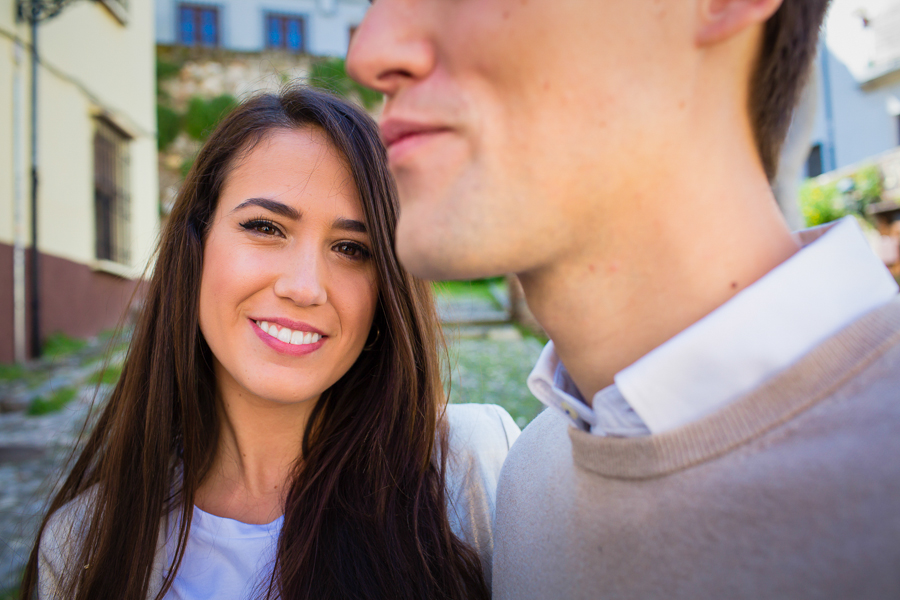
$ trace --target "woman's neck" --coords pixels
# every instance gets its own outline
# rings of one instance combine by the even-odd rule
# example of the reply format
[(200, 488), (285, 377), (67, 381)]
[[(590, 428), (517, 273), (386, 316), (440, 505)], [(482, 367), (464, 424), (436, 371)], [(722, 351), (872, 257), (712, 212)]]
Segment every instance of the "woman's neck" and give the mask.
[(285, 404), (248, 396), (245, 391), (235, 390), (226, 385), (219, 385), (219, 399), (220, 431), (216, 453), (210, 470), (198, 489), (195, 504), (205, 512), (247, 523), (269, 523), (283, 514), (284, 497), (296, 462), (300, 455), (303, 435), (308, 419), (316, 400)]

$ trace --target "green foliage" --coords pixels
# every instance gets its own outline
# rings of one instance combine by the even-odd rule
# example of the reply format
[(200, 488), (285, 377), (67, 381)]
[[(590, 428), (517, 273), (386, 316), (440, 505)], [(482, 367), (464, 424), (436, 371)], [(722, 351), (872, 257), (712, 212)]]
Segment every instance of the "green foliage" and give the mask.
[(367, 109), (372, 109), (381, 101), (382, 97), (380, 93), (365, 87), (352, 80), (346, 73), (345, 62), (342, 58), (331, 58), (314, 63), (308, 81), (309, 85), (329, 91), (341, 97), (350, 99), (356, 94)]
[(802, 185), (799, 193), (801, 209), (807, 226), (810, 227), (830, 222), (839, 219), (845, 215), (846, 211), (843, 206), (841, 196), (835, 183), (831, 183), (823, 185), (818, 185), (810, 179)]
[(60, 332), (56, 332), (47, 337), (43, 346), (43, 356), (50, 359), (65, 357), (82, 349), (88, 344), (86, 340), (69, 337)]
[(229, 94), (224, 94), (208, 100), (195, 96), (190, 99), (186, 112), (182, 119), (183, 130), (192, 138), (203, 142), (223, 118), (237, 106), (237, 100)]
[(162, 104), (157, 104), (157, 113), (158, 149), (161, 151), (168, 147), (176, 138), (180, 129), (180, 117), (174, 110), (169, 107)]
[(183, 161), (180, 167), (180, 171), (181, 173), (182, 179), (186, 178), (188, 173), (192, 167), (195, 161), (196, 156), (191, 156)]
[(19, 596), (18, 586), (7, 590), (0, 591), (0, 600), (18, 600)]
[(116, 383), (120, 378), (122, 371), (122, 365), (109, 365), (94, 372), (86, 381), (90, 384), (104, 384), (111, 385)]
[(879, 168), (875, 164), (862, 169), (854, 174), (853, 178), (858, 199), (858, 209), (860, 213), (864, 212), (867, 206), (881, 201), (881, 197), (883, 192), (883, 183), (882, 174)]
[(454, 297), (462, 299), (472, 297), (485, 299), (493, 302), (493, 296), (490, 291), (490, 280), (476, 280), (474, 281), (448, 281), (436, 282), (432, 285), (436, 295), (447, 297)]
[(181, 65), (169, 62), (163, 59), (157, 58), (156, 63), (156, 89), (157, 103), (169, 100), (169, 95), (162, 86), (163, 82), (176, 76), (181, 69)]
[(65, 406), (75, 398), (77, 394), (77, 390), (72, 387), (64, 387), (55, 391), (49, 398), (37, 397), (33, 399), (27, 411), (27, 415), (36, 416), (43, 415), (61, 410)]
[(182, 67), (183, 66), (160, 58), (156, 58), (156, 75), (157, 81), (164, 81), (173, 78), (178, 74)]
[(813, 180), (807, 180), (800, 188), (800, 205), (808, 226), (813, 226), (833, 221), (849, 214), (865, 215), (865, 210), (869, 205), (880, 201), (883, 190), (882, 174), (878, 166), (870, 165), (859, 170), (845, 178), (820, 184)]
[(0, 364), (0, 381), (10, 381), (24, 378), (26, 374), (22, 365), (16, 364)]
[(487, 339), (459, 339), (451, 330), (448, 334), (450, 383), (450, 401), (456, 403), (493, 403), (501, 405), (508, 411), (520, 428), (524, 428), (544, 407), (530, 392), (525, 381), (542, 349), (542, 344), (531, 338), (515, 341), (498, 341)]

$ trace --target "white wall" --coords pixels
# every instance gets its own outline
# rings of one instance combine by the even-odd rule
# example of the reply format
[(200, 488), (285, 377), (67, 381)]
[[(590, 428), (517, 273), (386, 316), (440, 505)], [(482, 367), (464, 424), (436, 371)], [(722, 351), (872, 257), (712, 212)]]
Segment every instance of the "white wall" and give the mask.
[[(66, 7), (60, 15), (39, 25), (39, 47), (42, 60), (38, 88), (38, 147), (39, 151), (38, 228), (40, 251), (85, 264), (95, 264), (95, 247), (93, 141), (97, 116), (103, 115), (127, 132), (132, 139), (129, 145), (131, 196), (131, 264), (122, 274), (136, 277), (144, 268), (143, 260), (151, 254), (159, 229), (156, 148), (155, 72), (155, 49), (153, 25), (153, 0), (129, 0), (129, 20), (124, 26), (99, 2), (76, 2)], [(0, 40), (0, 179), (0, 242), (12, 243), (15, 150), (13, 143), (12, 85), (15, 68), (12, 35), (30, 45), (30, 26), (14, 23), (14, 0), (0, 0), (0, 27), (5, 35)], [(30, 145), (31, 65), (29, 48), (19, 69), (22, 79), (24, 105), (18, 118), (25, 138), (18, 159), (30, 170)], [(26, 207), (30, 207), (30, 176), (25, 184)], [(26, 215), (26, 241), (30, 235), (30, 216)]]
[[(823, 147), (823, 166), (826, 171), (845, 167), (900, 145), (896, 112), (900, 103), (900, 73), (887, 77), (881, 82), (876, 81), (863, 87), (857, 82), (846, 65), (832, 53), (827, 53), (829, 79), (828, 86), (822, 72), (823, 60), (821, 54), (817, 61), (818, 102), (815, 127), (813, 131), (812, 144), (821, 143)], [(828, 149), (828, 135), (825, 104), (825, 93), (830, 93), (832, 114), (836, 165), (831, 165)]]
[[(900, 47), (896, 42), (896, 27), (900, 20), (900, 0), (832, 0), (826, 19), (816, 64), (818, 101), (812, 144), (821, 143), (823, 147), (823, 169), (827, 171), (851, 165), (889, 150), (900, 144), (897, 115), (900, 110)], [(831, 101), (833, 139), (829, 134), (826, 117), (826, 99)], [(829, 151), (829, 143), (834, 143), (834, 162)]]

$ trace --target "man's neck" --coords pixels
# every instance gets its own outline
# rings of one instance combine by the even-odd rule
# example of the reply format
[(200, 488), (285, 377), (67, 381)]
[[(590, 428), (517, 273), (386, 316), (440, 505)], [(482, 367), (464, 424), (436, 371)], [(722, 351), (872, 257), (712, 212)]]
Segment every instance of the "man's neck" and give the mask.
[[(572, 247), (582, 249), (548, 265), (520, 275), (528, 305), (555, 344), (556, 351), (588, 403), (596, 392), (613, 383), (615, 374), (705, 316), (795, 253), (798, 248), (781, 216), (764, 175), (750, 164), (746, 169), (710, 169), (702, 177), (685, 177), (682, 182), (668, 180), (656, 190), (646, 187), (630, 198), (617, 199), (624, 206), (633, 206), (585, 229), (584, 240), (576, 240)], [(643, 212), (632, 207), (643, 198), (664, 198), (663, 202), (651, 202)], [(710, 172), (728, 173), (717, 180)], [(674, 169), (671, 173), (692, 171)]]

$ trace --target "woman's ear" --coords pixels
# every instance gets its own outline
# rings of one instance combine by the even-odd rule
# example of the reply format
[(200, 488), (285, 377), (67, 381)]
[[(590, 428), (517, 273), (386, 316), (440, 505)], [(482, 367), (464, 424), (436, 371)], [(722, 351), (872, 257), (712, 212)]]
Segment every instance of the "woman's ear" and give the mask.
[(697, 46), (711, 45), (721, 42), (742, 31), (749, 27), (764, 23), (775, 13), (782, 4), (782, 0), (698, 0), (698, 16), (696, 38)]

